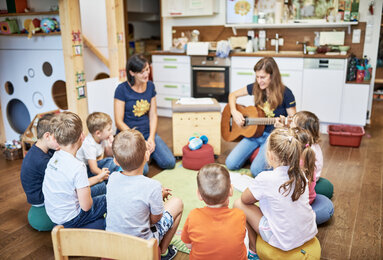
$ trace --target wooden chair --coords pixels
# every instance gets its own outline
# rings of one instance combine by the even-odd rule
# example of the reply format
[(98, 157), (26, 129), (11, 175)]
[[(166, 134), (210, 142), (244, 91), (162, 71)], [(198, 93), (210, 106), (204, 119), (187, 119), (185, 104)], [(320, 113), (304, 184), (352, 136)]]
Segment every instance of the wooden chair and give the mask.
[(159, 260), (159, 252), (157, 240), (153, 238), (148, 240), (124, 234), (99, 230), (87, 229), (81, 229), (65, 228), (61, 225), (57, 225), (52, 231), (52, 237), (55, 259), (68, 259), (68, 256), (81, 256), (98, 257), (116, 259)]

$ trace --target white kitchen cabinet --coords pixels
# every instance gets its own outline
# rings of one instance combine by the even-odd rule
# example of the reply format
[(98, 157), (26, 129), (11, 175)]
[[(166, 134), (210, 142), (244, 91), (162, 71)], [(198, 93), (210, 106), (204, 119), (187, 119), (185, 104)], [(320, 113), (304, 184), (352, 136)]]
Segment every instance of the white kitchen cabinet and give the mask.
[(157, 106), (158, 115), (163, 116), (171, 116), (171, 100), (178, 99), (181, 97), (191, 97), (191, 72), (190, 57), (183, 55), (153, 55), (152, 57), (153, 81), (155, 85), (157, 93)]
[(342, 95), (345, 78), (345, 69), (346, 59), (305, 59), (303, 75), (302, 109), (310, 111), (316, 114), (321, 122), (332, 123), (340, 123), (340, 115), (342, 103)]
[(162, 0), (162, 17), (176, 17), (199, 16), (205, 16), (212, 15), (217, 12), (218, 8), (218, 3), (215, 2), (218, 0), (205, 0), (201, 1), (189, 0)]
[(340, 119), (341, 123), (346, 124), (365, 126), (366, 122), (368, 106), (369, 84), (345, 84), (343, 88), (342, 104), (341, 109), (341, 117)]

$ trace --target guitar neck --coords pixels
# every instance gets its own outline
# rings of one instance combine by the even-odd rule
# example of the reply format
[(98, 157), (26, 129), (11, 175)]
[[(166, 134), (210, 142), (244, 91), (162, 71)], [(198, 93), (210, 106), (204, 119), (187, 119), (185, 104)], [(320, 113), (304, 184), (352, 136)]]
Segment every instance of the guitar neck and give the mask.
[(277, 118), (247, 118), (246, 117), (245, 122), (246, 120), (245, 125), (271, 125), (275, 123)]

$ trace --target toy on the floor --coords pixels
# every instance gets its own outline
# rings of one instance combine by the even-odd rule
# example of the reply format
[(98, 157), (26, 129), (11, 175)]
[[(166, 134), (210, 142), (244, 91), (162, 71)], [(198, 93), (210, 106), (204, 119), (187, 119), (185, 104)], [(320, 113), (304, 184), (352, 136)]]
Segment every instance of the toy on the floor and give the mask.
[(201, 148), (203, 144), (207, 144), (208, 142), (208, 137), (205, 135), (203, 135), (199, 137), (190, 137), (189, 140), (188, 146), (190, 150), (196, 150)]
[(214, 163), (215, 159), (214, 158), (214, 151), (213, 147), (209, 144), (205, 144), (199, 149), (195, 150), (191, 150), (188, 146), (189, 145), (185, 145), (182, 150), (183, 151), (182, 164), (185, 169), (195, 170), (199, 170), (201, 168), (205, 165), (210, 163)]

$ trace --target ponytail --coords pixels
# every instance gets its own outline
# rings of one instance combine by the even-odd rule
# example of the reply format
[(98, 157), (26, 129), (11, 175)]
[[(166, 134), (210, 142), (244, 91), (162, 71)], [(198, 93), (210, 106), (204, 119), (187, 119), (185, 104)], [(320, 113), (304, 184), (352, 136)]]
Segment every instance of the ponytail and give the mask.
[(314, 174), (316, 167), (315, 162), (316, 156), (314, 151), (311, 147), (314, 141), (309, 131), (298, 127), (292, 129), (296, 134), (297, 139), (301, 142), (301, 146), (302, 150), (301, 159), (302, 160), (301, 167), (306, 177), (309, 181), (310, 184), (314, 179)]

